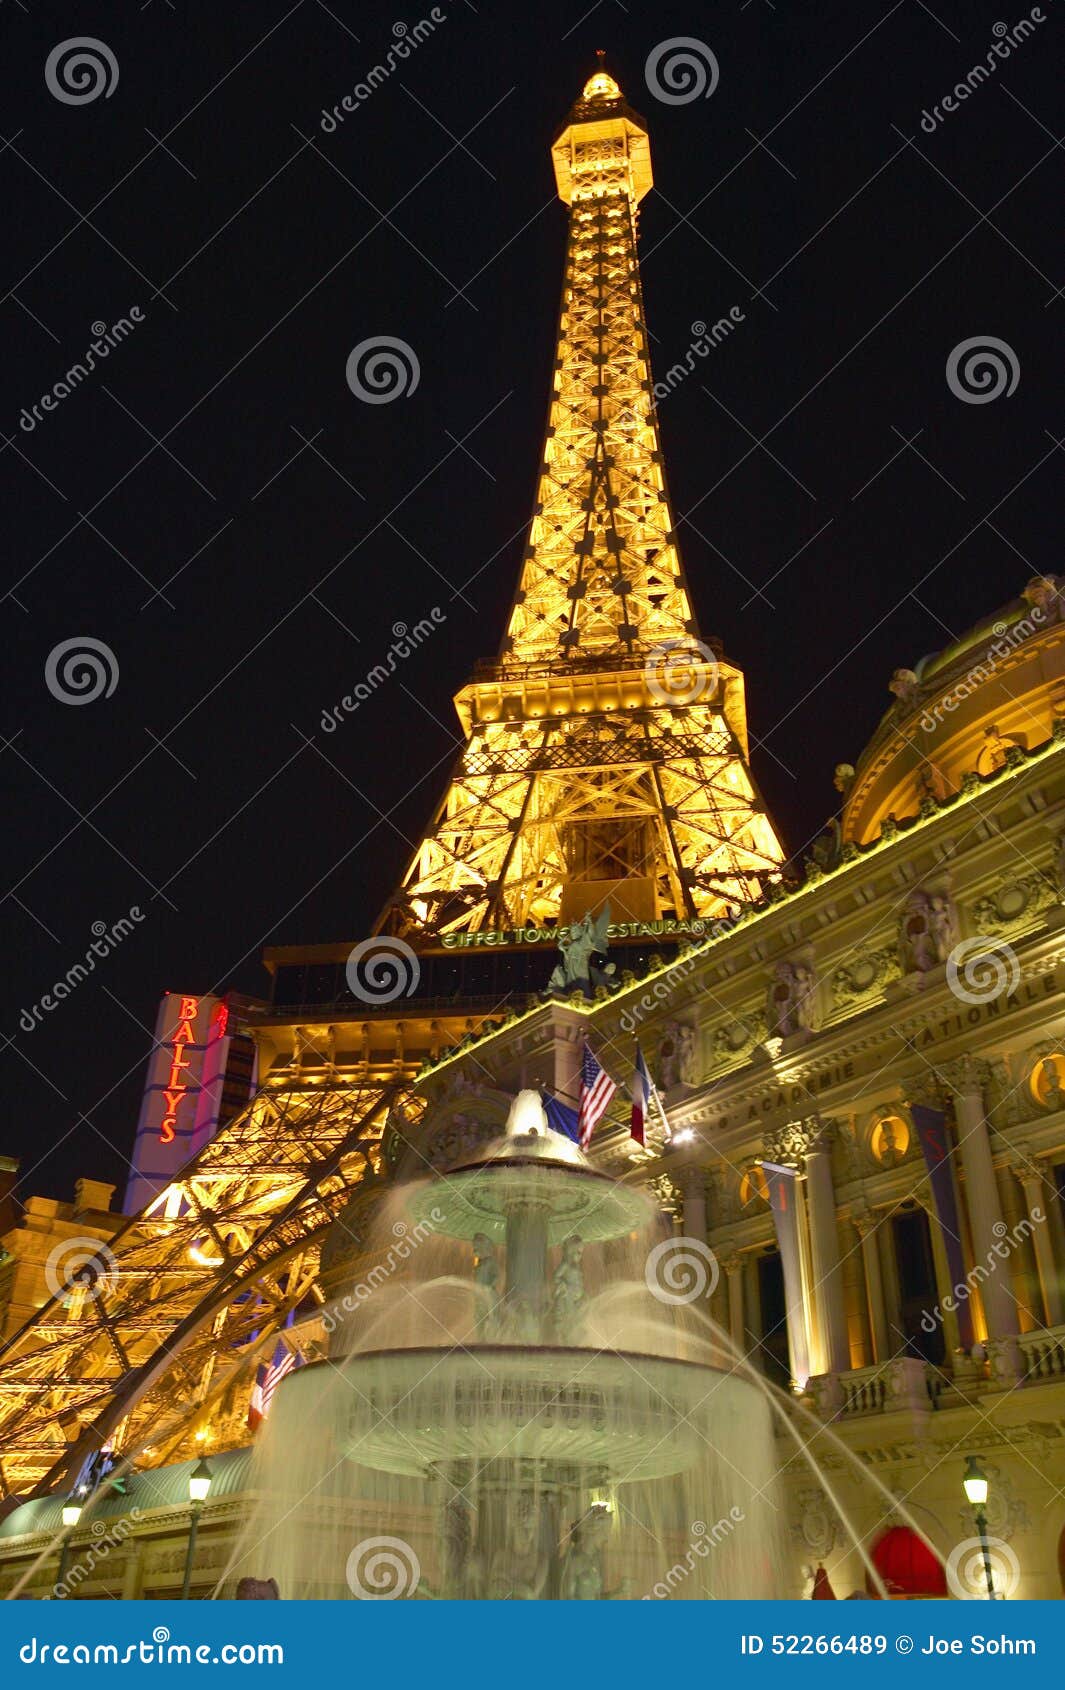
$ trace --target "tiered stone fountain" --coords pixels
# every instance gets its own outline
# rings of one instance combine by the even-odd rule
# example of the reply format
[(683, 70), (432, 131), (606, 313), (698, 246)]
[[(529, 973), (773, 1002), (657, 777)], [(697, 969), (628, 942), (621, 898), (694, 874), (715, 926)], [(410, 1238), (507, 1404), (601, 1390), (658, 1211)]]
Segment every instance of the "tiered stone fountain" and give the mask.
[[(378, 1222), (377, 1268), (326, 1316), (342, 1341), (330, 1358), (290, 1374), (278, 1391), (257, 1452), (256, 1488), (262, 1498), (247, 1530), (240, 1571), (276, 1575), (284, 1596), (393, 1596), (458, 1598), (767, 1597), (782, 1594), (772, 1415), (763, 1394), (732, 1365), (723, 1334), (665, 1281), (657, 1283), (656, 1213), (647, 1193), (597, 1172), (577, 1147), (549, 1130), (537, 1093), (517, 1097), (504, 1135), (474, 1160), (395, 1190)], [(408, 1260), (395, 1272), (381, 1272), (381, 1245), (404, 1237)], [(705, 1260), (687, 1263), (706, 1276)]]

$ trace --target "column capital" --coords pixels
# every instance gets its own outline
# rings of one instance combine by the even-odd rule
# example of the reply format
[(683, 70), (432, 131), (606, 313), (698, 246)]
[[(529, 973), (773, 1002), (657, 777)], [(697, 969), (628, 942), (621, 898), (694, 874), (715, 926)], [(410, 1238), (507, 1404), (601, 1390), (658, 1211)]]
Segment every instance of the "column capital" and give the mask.
[(706, 1197), (710, 1185), (707, 1170), (697, 1165), (690, 1165), (677, 1169), (672, 1176), (672, 1180), (685, 1198)]
[(830, 1152), (839, 1124), (833, 1119), (813, 1116), (787, 1123), (780, 1127), (768, 1130), (763, 1139), (764, 1154), (766, 1159), (784, 1166), (794, 1167), (798, 1173), (804, 1172), (807, 1157), (818, 1152)]
[(937, 1071), (949, 1091), (956, 1095), (981, 1095), (992, 1079), (992, 1069), (990, 1063), (967, 1054), (953, 1061), (937, 1064)]
[(851, 1204), (849, 1212), (850, 1219), (861, 1240), (873, 1233), (880, 1223), (874, 1210), (867, 1203)]

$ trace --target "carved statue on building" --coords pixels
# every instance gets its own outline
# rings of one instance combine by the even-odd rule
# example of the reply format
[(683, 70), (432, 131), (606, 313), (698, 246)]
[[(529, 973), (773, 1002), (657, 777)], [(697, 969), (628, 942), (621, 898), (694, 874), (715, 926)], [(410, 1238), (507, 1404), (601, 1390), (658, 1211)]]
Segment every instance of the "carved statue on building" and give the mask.
[(899, 716), (909, 712), (916, 702), (919, 692), (919, 684), (917, 675), (913, 670), (899, 667), (895, 669), (888, 684), (888, 690), (894, 695), (896, 702), (894, 709)]
[(934, 968), (941, 959), (938, 953), (939, 936), (934, 928), (932, 900), (924, 891), (914, 891), (904, 905), (899, 924), (899, 950), (904, 974), (923, 974)]
[(803, 962), (782, 961), (775, 965), (768, 989), (766, 1003), (766, 1019), (768, 1036), (783, 1038), (812, 1029), (814, 977), (812, 969)]
[(595, 958), (605, 958), (609, 943), (610, 905), (605, 905), (596, 918), (588, 911), (580, 922), (571, 924), (564, 932), (558, 946), (562, 959), (550, 976), (547, 989), (549, 993), (568, 993), (579, 990), (589, 995), (598, 987), (608, 985), (616, 971), (616, 964), (606, 962), (596, 963)]
[(657, 1048), (657, 1057), (659, 1081), (662, 1090), (668, 1091), (678, 1083), (693, 1086), (698, 1083), (697, 1064), (697, 1038), (695, 1029), (687, 1024), (671, 1020), (667, 1022)]
[(1021, 595), (1022, 599), (1033, 609), (1042, 611), (1041, 628), (1060, 622), (1065, 614), (1065, 607), (1059, 578), (1052, 575), (1036, 576), (1028, 582)]

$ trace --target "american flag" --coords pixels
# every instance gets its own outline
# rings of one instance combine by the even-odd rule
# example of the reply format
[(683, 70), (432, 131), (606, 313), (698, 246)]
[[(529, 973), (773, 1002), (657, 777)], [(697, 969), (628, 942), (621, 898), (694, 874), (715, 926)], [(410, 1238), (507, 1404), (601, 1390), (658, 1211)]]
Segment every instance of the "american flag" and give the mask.
[(259, 1366), (257, 1370), (248, 1410), (247, 1421), (249, 1429), (256, 1430), (268, 1413), (273, 1394), (284, 1377), (291, 1371), (302, 1364), (302, 1359), (282, 1341), (279, 1341), (270, 1361)]
[(617, 1087), (585, 1043), (582, 1057), (578, 1121), (580, 1148), (586, 1151), (596, 1126), (609, 1106)]

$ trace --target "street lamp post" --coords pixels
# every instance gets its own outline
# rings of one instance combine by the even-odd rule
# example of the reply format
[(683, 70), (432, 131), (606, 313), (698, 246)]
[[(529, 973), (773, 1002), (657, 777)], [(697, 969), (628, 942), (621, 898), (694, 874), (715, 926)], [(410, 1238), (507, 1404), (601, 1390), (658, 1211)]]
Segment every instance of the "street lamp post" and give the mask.
[(53, 1590), (53, 1599), (61, 1599), (60, 1592), (65, 1580), (69, 1564), (71, 1551), (71, 1536), (80, 1518), (82, 1511), (82, 1504), (72, 1498), (63, 1504), (61, 1517), (64, 1530), (61, 1545), (61, 1552), (59, 1566)]
[(190, 1504), (190, 1525), (181, 1597), (184, 1601), (189, 1597), (200, 1513), (210, 1490), (213, 1476), (206, 1458), (202, 1458), (189, 1476), (188, 1485)]
[(975, 1524), (980, 1544), (984, 1568), (988, 1599), (995, 1599), (997, 1595), (994, 1584), (986, 1527), (986, 1517), (984, 1511), (988, 1493), (988, 1479), (977, 1458), (971, 1455), (966, 1458), (967, 1462), (963, 1485), (967, 1499), (974, 1512)]

